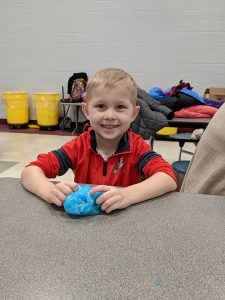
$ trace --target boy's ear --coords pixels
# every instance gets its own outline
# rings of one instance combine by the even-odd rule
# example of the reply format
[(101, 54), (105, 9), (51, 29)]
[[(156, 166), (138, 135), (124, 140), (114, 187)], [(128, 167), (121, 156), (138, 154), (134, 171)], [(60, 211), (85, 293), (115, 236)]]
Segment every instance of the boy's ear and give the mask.
[(132, 116), (132, 122), (135, 120), (140, 111), (140, 106), (135, 106)]
[(84, 102), (82, 102), (82, 111), (87, 119), (89, 120), (89, 114), (87, 106), (88, 105)]

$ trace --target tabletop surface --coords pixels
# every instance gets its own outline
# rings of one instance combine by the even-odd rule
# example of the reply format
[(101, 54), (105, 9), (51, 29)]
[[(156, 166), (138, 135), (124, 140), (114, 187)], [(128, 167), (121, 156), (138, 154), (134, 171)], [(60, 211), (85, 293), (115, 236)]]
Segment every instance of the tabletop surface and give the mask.
[(0, 299), (134, 299), (225, 299), (225, 197), (187, 194), (183, 193), (171, 193), (154, 200), (141, 203), (111, 214), (78, 218), (68, 216), (63, 210), (50, 205), (25, 190), (21, 185), (19, 179), (9, 178), (0, 178), (0, 200), (1, 204), (0, 215), (1, 236), (0, 253)]
[(207, 126), (210, 121), (213, 118), (174, 118), (170, 120), (168, 120), (169, 125), (171, 126), (175, 126), (180, 127), (185, 125), (186, 126), (190, 126), (195, 128), (196, 127), (203, 126), (203, 127)]
[(61, 105), (67, 105), (78, 106), (82, 106), (82, 102), (60, 102)]

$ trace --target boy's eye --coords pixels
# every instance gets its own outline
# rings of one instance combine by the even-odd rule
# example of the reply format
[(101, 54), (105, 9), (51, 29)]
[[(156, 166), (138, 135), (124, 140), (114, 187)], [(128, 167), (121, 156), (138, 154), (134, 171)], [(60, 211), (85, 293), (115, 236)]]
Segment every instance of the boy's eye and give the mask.
[(127, 108), (123, 105), (117, 105), (117, 109), (120, 110)]
[(97, 104), (96, 107), (100, 109), (104, 109), (105, 107), (105, 105), (103, 104)]

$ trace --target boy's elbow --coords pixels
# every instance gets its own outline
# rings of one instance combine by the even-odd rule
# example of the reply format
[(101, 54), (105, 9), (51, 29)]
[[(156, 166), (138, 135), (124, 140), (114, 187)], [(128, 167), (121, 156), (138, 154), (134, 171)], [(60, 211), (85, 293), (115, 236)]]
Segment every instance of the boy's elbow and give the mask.
[(22, 185), (26, 187), (27, 183), (28, 185), (31, 179), (32, 181), (32, 177), (36, 175), (35, 174), (39, 173), (39, 174), (43, 173), (41, 169), (39, 167), (33, 166), (28, 166), (24, 168), (21, 174), (21, 181)]
[(29, 170), (30, 172), (29, 167), (25, 167), (22, 171), (21, 176), (21, 182), (23, 186), (24, 186), (24, 185), (29, 177)]
[(178, 185), (177, 181), (173, 178), (169, 176), (170, 178), (170, 191), (175, 191), (177, 189)]

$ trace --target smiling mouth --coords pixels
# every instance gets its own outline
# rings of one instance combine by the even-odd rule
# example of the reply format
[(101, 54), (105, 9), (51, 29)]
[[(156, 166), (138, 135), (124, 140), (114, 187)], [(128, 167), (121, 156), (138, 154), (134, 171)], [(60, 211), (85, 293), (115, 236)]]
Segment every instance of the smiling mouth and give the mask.
[(105, 125), (101, 124), (101, 125), (103, 128), (112, 129), (116, 128), (120, 125)]

